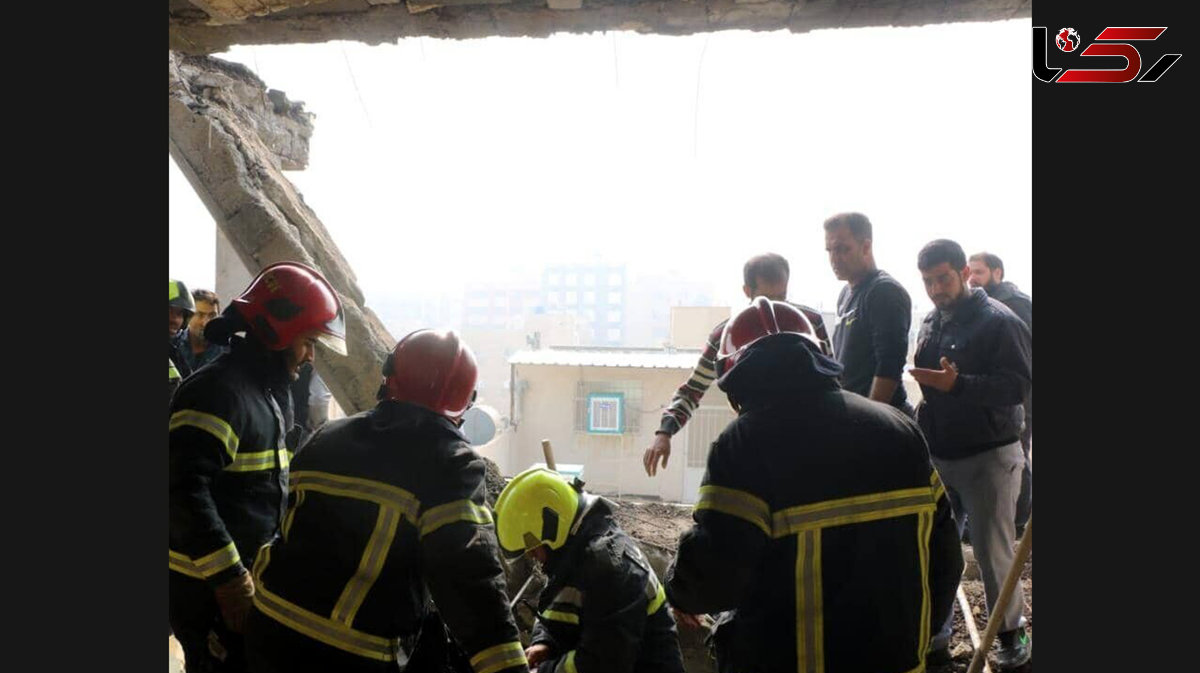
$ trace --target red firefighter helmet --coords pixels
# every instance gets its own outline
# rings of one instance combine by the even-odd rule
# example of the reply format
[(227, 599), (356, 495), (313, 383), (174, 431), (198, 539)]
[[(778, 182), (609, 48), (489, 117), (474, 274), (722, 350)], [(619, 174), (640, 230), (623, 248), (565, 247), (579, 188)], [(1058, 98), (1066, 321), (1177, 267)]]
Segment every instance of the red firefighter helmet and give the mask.
[(810, 321), (801, 310), (784, 301), (774, 301), (760, 295), (727, 322), (723, 332), (716, 362), (716, 370), (719, 377), (723, 377), (731, 371), (748, 348), (763, 339), (780, 334), (797, 334), (807, 339), (820, 354), (820, 342)]
[(477, 377), (477, 363), (473, 353), (454, 331), (439, 331), (424, 329), (409, 334), (399, 341), (383, 366), (385, 398), (412, 403), (424, 407), (449, 418), (458, 418), (473, 404)]
[(247, 323), (252, 333), (270, 350), (284, 350), (302, 335), (317, 330), (319, 341), (341, 355), (346, 355), (344, 316), (339, 298), (327, 280), (316, 270), (295, 262), (282, 262), (265, 267), (245, 291), (231, 302), (231, 307), (238, 312)]

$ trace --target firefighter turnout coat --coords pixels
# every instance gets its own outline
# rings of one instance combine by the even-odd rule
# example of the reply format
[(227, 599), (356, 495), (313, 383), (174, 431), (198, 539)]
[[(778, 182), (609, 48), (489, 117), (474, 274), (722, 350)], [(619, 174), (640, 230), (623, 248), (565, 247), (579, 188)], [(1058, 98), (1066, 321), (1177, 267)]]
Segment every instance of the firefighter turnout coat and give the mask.
[(722, 669), (750, 673), (920, 673), (933, 624), (941, 624), (951, 607), (963, 562), (948, 502), (918, 426), (895, 409), (841, 389), (834, 378), (815, 372), (810, 349), (794, 340), (767, 340), (743, 357), (721, 386), (742, 406), (739, 414), (713, 443), (694, 516), (695, 526), (681, 537), (678, 554), (667, 575), (666, 596), (677, 609), (692, 614), (736, 610), (735, 617), (715, 634)]

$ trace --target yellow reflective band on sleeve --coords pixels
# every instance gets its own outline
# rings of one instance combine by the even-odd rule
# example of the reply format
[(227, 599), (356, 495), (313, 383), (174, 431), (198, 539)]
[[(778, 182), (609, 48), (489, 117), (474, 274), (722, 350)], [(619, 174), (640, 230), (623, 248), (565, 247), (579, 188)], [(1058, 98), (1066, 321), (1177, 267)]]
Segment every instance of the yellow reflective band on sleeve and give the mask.
[(935, 508), (931, 490), (925, 486), (828, 501), (785, 509), (773, 514), (773, 535), (777, 538), (825, 527), (870, 521), (930, 511)]
[(474, 673), (495, 673), (510, 667), (525, 666), (527, 662), (520, 642), (511, 642), (494, 646), (481, 651), (470, 658), (470, 664)]
[(186, 575), (197, 578), (206, 579), (215, 575), (240, 562), (240, 557), (234, 543), (230, 542), (227, 546), (198, 559), (193, 559), (181, 553), (169, 549), (169, 568)]
[(573, 613), (549, 609), (541, 613), (542, 618), (549, 620), (579, 625), (580, 621), (579, 615)]
[(232, 463), (224, 468), (226, 471), (241, 472), (246, 472), (268, 470), (273, 469), (276, 465), (277, 451), (269, 451), (251, 452), (240, 452), (236, 454)]
[(578, 673), (575, 664), (575, 658), (576, 650), (570, 650), (567, 654), (556, 667), (554, 673)]
[(650, 602), (647, 609), (647, 614), (652, 615), (662, 606), (666, 599), (664, 588), (662, 586), (652, 574), (652, 576), (654, 585), (656, 589), (654, 597)]
[(169, 569), (174, 571), (196, 579), (205, 579), (196, 568), (190, 557), (177, 552), (169, 550)]
[(494, 521), (489, 510), (476, 504), (469, 500), (460, 500), (433, 507), (421, 514), (418, 525), (421, 538), (448, 524), (460, 521), (470, 522), (480, 524), (489, 524)]
[(228, 423), (215, 415), (190, 409), (175, 412), (170, 418), (169, 430), (173, 431), (179, 428), (187, 426), (194, 427), (206, 431), (216, 438), (224, 447), (231, 459), (236, 459), (239, 442), (239, 438)]
[(182, 378), (178, 370), (172, 361), (169, 358), (169, 381)]
[(285, 448), (280, 448), (278, 451), (279, 464), (281, 469), (290, 469), (290, 462), (295, 453)]
[(762, 530), (769, 537), (772, 533), (772, 521), (770, 509), (766, 502), (754, 495), (745, 491), (713, 485), (705, 485), (700, 488), (699, 499), (695, 506), (696, 510), (712, 510), (742, 519)]

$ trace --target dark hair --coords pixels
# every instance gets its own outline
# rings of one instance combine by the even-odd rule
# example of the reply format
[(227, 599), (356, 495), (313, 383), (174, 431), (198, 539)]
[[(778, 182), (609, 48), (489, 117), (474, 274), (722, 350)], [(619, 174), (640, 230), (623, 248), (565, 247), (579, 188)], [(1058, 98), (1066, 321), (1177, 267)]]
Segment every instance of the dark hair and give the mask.
[(192, 292), (194, 301), (205, 301), (214, 305), (214, 308), (219, 308), (220, 302), (218, 295), (212, 291), (204, 289), (197, 289)]
[(790, 275), (789, 265), (786, 259), (777, 253), (765, 253), (753, 257), (746, 262), (743, 269), (744, 284), (748, 287), (757, 287), (758, 281), (762, 280), (773, 283), (786, 281)]
[(983, 261), (988, 268), (993, 271), (998, 269), (1002, 271), (1005, 269), (1002, 261), (997, 255), (986, 252), (979, 252), (970, 256), (969, 261)]
[(824, 231), (829, 232), (838, 227), (847, 226), (855, 239), (861, 242), (872, 238), (872, 226), (869, 220), (864, 214), (856, 212), (847, 212), (834, 215), (824, 221)]
[(954, 270), (958, 271), (967, 266), (966, 256), (962, 248), (957, 242), (947, 239), (937, 239), (925, 245), (919, 252), (917, 262), (919, 271), (926, 271), (945, 262), (949, 263)]

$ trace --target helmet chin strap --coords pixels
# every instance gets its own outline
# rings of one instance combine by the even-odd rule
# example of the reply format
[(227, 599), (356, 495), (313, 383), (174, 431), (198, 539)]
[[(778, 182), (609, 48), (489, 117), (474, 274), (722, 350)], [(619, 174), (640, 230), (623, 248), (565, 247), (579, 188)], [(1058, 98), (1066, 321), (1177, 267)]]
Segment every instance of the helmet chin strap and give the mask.
[(574, 523), (570, 529), (568, 535), (574, 535), (581, 525), (583, 520), (593, 507), (600, 501), (600, 497), (589, 493), (581, 493), (581, 506), (580, 511)]

